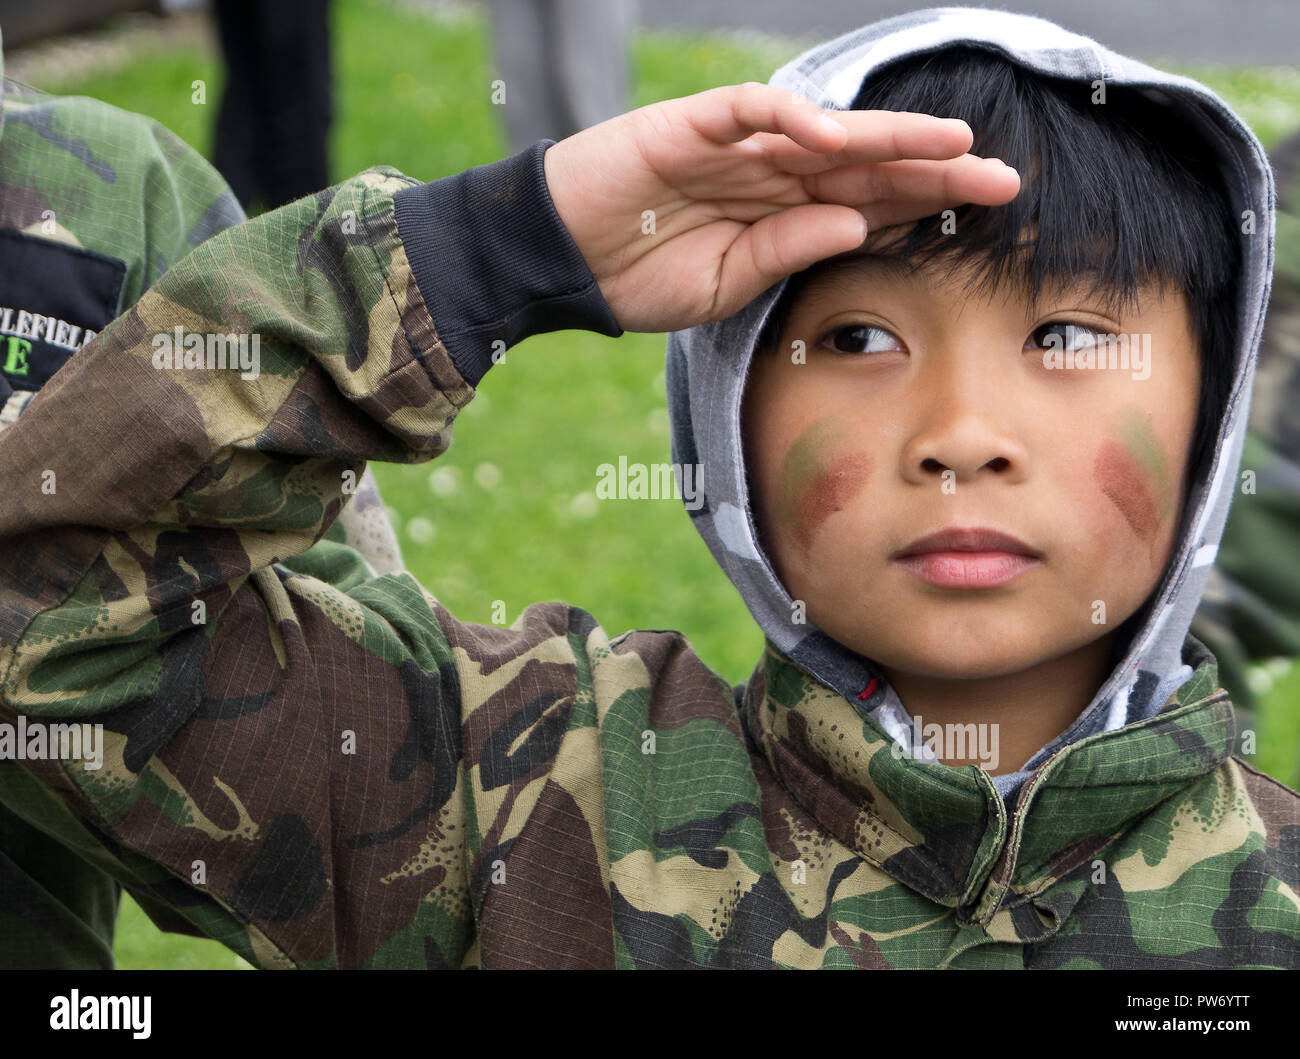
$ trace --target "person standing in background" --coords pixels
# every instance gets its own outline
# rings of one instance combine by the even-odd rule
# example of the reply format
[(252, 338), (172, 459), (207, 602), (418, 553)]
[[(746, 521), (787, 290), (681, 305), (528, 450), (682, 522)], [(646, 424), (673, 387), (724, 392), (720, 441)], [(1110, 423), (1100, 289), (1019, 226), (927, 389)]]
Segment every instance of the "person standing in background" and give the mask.
[(497, 70), (505, 85), (504, 118), (511, 151), (517, 153), (540, 139), (558, 140), (629, 110), (627, 50), (637, 14), (636, 0), (489, 0)]
[(329, 0), (275, 0), (274, 4), (253, 0), (214, 0), (213, 10), (228, 73), (217, 123), (214, 162), (246, 210), (257, 200), (269, 210), (329, 186), (327, 135), (332, 119), (331, 67), (328, 22)]

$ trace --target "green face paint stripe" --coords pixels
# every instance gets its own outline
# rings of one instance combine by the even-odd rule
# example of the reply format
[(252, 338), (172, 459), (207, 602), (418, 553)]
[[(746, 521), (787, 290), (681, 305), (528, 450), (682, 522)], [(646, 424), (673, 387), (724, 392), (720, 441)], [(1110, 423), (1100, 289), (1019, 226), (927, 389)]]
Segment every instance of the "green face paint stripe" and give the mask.
[(840, 435), (833, 416), (825, 416), (811, 423), (799, 436), (786, 454), (781, 467), (777, 497), (777, 509), (783, 521), (788, 525), (795, 525), (807, 489), (814, 483), (828, 462), (827, 452)]
[(1126, 449), (1135, 459), (1150, 482), (1163, 516), (1167, 515), (1173, 504), (1172, 478), (1168, 459), (1160, 439), (1143, 413), (1134, 406), (1129, 406), (1126, 412), (1123, 442)]

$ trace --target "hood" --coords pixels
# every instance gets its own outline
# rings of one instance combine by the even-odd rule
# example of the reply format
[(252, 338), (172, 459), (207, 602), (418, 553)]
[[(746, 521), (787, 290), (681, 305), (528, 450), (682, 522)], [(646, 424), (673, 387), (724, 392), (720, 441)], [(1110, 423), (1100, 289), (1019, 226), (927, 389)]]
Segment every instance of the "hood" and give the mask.
[[(1026, 69), (1051, 77), (1141, 87), (1161, 103), (1184, 112), (1214, 146), (1228, 193), (1237, 213), (1253, 211), (1256, 234), (1244, 241), (1238, 305), (1234, 376), (1211, 464), (1190, 485), (1174, 553), (1120, 660), (1074, 724), (1012, 773), (994, 778), (999, 791), (1008, 796), (1035, 767), (1062, 745), (1156, 715), (1193, 670), (1184, 661), (1185, 641), (1219, 545), (1233, 495), (1246, 427), (1252, 380), (1272, 274), (1275, 195), (1271, 168), (1256, 137), (1215, 93), (1189, 78), (1164, 73), (1039, 18), (980, 8), (943, 8), (919, 11), (874, 23), (808, 50), (773, 74), (770, 84), (803, 94), (825, 109), (850, 110), (865, 77), (897, 59), (963, 44), (993, 49)], [(689, 512), (694, 525), (765, 633), (769, 644), (822, 684), (838, 692), (906, 747), (916, 745), (910, 715), (875, 665), (810, 624), (792, 624), (793, 602), (761, 547), (750, 508), (743, 457), (741, 410), (747, 372), (764, 324), (789, 281), (781, 281), (728, 318), (669, 335), (666, 376), (673, 462), (698, 465), (704, 502)]]

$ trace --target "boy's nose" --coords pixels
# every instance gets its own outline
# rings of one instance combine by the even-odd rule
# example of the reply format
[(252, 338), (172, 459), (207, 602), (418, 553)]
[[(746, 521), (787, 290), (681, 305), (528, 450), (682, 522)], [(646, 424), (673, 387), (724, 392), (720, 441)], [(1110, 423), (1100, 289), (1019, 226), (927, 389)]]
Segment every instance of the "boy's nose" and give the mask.
[(1025, 480), (1030, 470), (1028, 451), (997, 422), (991, 410), (983, 411), (967, 408), (955, 414), (928, 417), (925, 423), (911, 435), (903, 447), (901, 472), (905, 480), (917, 484), (971, 483), (981, 476), (992, 476), (1009, 485)]

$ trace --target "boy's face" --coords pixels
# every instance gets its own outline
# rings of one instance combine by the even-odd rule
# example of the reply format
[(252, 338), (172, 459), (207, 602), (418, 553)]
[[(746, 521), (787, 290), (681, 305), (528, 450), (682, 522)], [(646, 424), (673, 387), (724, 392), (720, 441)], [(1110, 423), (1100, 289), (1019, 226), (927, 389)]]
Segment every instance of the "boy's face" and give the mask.
[[(776, 351), (755, 354), (745, 396), (743, 426), (753, 508), (767, 554), (792, 598), (804, 601), (808, 620), (842, 643), (891, 670), (946, 679), (1001, 676), (1056, 659), (1107, 637), (1150, 595), (1170, 555), (1181, 510), (1186, 464), (1197, 413), (1200, 360), (1183, 295), (1142, 289), (1137, 307), (1118, 312), (1083, 289), (1043, 291), (1036, 306), (1009, 288), (978, 294), (938, 270), (916, 271), (866, 256), (834, 263), (799, 293)], [(1022, 543), (960, 539), (928, 544), (921, 538), (952, 529), (998, 531)], [(1091, 341), (1095, 362), (1122, 364), (1098, 370), (1083, 358)], [(1128, 336), (1108, 348), (1106, 335)]]

